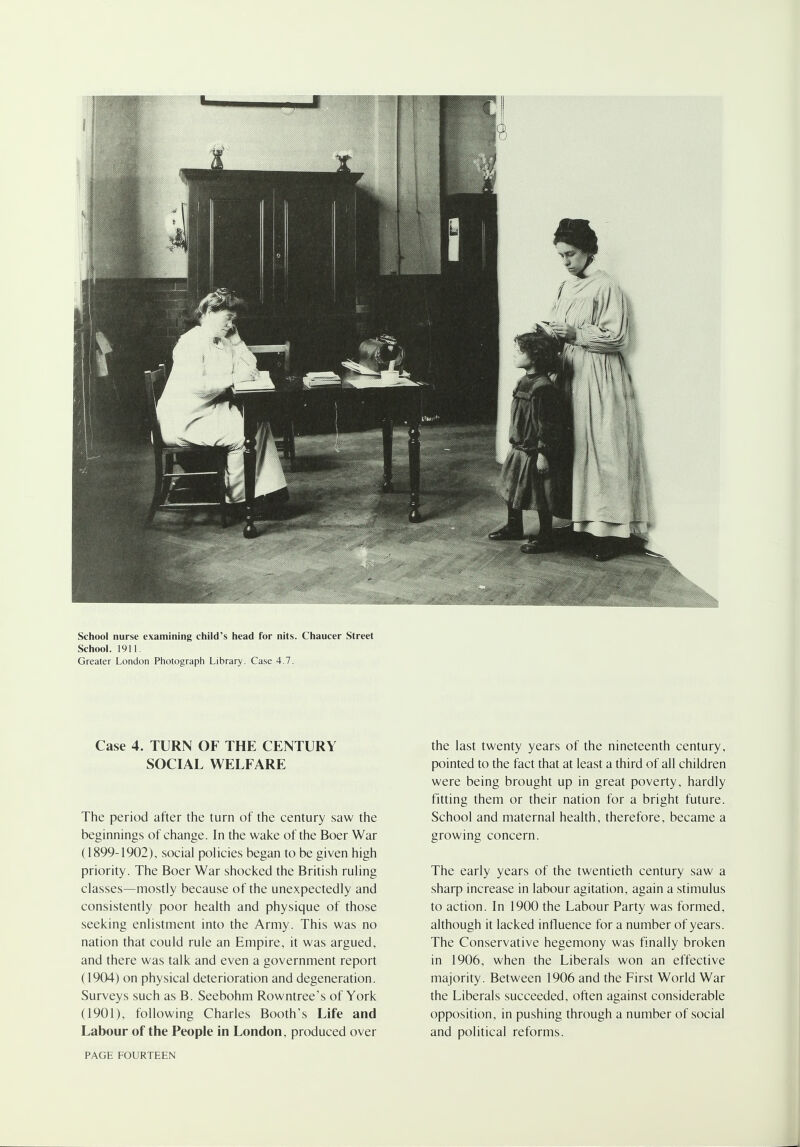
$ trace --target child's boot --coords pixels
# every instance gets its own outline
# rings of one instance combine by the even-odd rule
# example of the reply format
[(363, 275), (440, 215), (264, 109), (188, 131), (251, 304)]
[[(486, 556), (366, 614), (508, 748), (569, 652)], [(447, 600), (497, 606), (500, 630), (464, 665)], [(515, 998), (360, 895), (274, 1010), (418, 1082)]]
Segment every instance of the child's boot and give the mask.
[(531, 538), (521, 546), (521, 552), (526, 554), (533, 555), (553, 552), (556, 549), (552, 524), (552, 514), (547, 506), (541, 503), (537, 507), (539, 519), (539, 531), (537, 535)]
[(508, 517), (507, 524), (491, 532), (488, 536), (490, 540), (502, 541), (511, 540), (521, 540), (524, 535), (523, 530), (523, 515), (521, 509), (514, 509), (510, 504), (508, 507)]

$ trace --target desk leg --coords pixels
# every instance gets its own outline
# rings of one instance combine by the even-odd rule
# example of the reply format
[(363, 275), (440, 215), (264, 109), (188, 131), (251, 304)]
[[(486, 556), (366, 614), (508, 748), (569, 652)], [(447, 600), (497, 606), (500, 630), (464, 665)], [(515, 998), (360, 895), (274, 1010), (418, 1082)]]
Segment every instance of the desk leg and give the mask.
[(382, 489), (384, 493), (393, 491), (392, 470), (393, 426), (393, 420), (385, 417), (382, 421), (384, 471), (383, 472)]
[(420, 440), (419, 427), (412, 424), (409, 428), (409, 458), (410, 492), (409, 523), (419, 523), (422, 519), (419, 509), (420, 501)]
[(246, 517), (243, 536), (248, 539), (252, 539), (258, 536), (253, 517), (254, 513), (255, 487), (256, 431), (256, 422), (244, 412), (244, 433), (245, 437), (244, 448), (245, 509)]

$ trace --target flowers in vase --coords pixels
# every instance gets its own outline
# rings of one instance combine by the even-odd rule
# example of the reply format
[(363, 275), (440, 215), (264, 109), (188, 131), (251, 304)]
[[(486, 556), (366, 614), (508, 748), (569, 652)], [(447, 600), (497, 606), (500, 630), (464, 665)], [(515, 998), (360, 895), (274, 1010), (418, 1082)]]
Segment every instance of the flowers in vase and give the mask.
[(484, 182), (484, 187), (493, 185), (496, 175), (496, 156), (494, 155), (487, 157), (484, 153), (480, 153), (472, 162), (479, 172)]
[(353, 154), (351, 150), (346, 150), (336, 151), (333, 154), (333, 158), (339, 161), (340, 164), (346, 164), (346, 160), (353, 158)]
[(227, 149), (227, 145), (222, 142), (216, 142), (209, 145), (209, 153), (213, 156), (210, 169), (219, 171), (223, 169), (222, 156), (223, 152)]

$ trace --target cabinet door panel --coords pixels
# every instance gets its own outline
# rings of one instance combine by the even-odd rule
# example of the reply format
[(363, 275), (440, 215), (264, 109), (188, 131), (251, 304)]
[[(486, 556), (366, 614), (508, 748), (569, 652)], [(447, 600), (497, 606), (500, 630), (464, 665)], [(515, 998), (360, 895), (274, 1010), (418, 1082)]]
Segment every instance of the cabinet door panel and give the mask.
[(354, 302), (354, 276), (349, 267), (353, 254), (352, 190), (344, 187), (339, 194), (335, 189), (300, 186), (296, 188), (281, 188), (276, 194), (275, 240), (276, 302), (290, 312), (329, 312), (352, 306)]
[[(442, 268), (447, 281), (473, 281), (496, 282), (497, 242), (496, 202), (493, 196), (462, 194), (450, 197), (445, 201), (442, 222)], [(458, 237), (454, 240), (452, 223)]]
[[(438, 393), (442, 413), (445, 417), (470, 421), (488, 421), (496, 416), (498, 357), (498, 315), (496, 262), (497, 242), (496, 202), (493, 196), (478, 194), (459, 194), (447, 198), (443, 205), (442, 232), (443, 301), (445, 315), (443, 342), (444, 371)], [(455, 229), (458, 236), (457, 243), (451, 242)], [(451, 226), (451, 220), (458, 220), (457, 229)]]
[(276, 212), (276, 299), (288, 310), (328, 310), (332, 308), (335, 294), (334, 279), (335, 263), (333, 245), (335, 231), (333, 201), (326, 189), (299, 188), (280, 190), (277, 197)]
[(212, 197), (209, 206), (209, 264), (211, 288), (223, 286), (233, 289), (253, 303), (262, 302), (262, 271), (263, 199), (227, 197)]

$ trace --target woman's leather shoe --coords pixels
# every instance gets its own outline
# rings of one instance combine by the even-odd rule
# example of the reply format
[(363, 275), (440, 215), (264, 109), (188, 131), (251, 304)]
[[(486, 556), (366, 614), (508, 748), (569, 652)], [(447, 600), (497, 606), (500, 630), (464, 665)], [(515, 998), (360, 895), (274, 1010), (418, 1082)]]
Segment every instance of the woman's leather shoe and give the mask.
[(271, 494), (257, 497), (254, 502), (254, 520), (262, 521), (275, 520), (284, 520), (290, 516), (290, 508), (288, 504), (288, 490), (284, 489)]
[[(276, 499), (270, 495), (257, 497), (253, 504), (253, 521), (283, 520), (289, 518), (291, 514), (288, 497), (280, 496)], [(246, 508), (244, 502), (227, 503), (227, 515), (233, 521), (240, 521), (246, 519)]]
[(502, 541), (516, 541), (521, 540), (524, 536), (522, 528), (514, 527), (507, 524), (491, 532), (488, 536), (489, 540)]
[(600, 562), (609, 561), (618, 556), (620, 549), (616, 539), (612, 537), (599, 537), (594, 539), (593, 546), (593, 560)]

